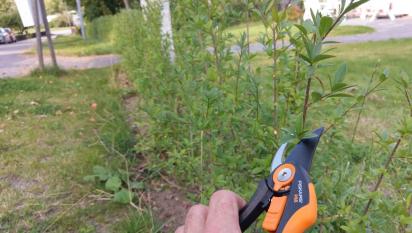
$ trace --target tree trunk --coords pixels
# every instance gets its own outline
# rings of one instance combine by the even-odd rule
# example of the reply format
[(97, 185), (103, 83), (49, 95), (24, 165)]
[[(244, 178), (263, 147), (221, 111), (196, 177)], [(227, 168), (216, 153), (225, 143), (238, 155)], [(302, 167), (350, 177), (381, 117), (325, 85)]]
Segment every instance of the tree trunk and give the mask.
[(126, 9), (130, 9), (130, 7), (129, 0), (123, 0), (124, 2), (125, 7)]

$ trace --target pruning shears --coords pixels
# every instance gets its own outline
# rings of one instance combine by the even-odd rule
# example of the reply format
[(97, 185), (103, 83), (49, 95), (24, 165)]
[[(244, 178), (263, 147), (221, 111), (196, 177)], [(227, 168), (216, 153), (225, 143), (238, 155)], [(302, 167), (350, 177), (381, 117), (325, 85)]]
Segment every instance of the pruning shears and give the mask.
[(246, 231), (249, 226), (265, 211), (267, 212), (263, 222), (262, 228), (268, 232), (273, 233), (302, 233), (316, 222), (317, 216), (317, 202), (314, 185), (310, 180), (309, 174), (314, 154), (323, 131), (323, 127), (313, 131), (313, 137), (302, 139), (291, 151), (284, 161), (282, 160), (287, 148), (287, 144), (281, 144), (273, 159), (270, 170), (270, 175), (259, 183), (256, 191), (247, 205), (240, 210), (239, 215), (239, 221), (242, 232)]

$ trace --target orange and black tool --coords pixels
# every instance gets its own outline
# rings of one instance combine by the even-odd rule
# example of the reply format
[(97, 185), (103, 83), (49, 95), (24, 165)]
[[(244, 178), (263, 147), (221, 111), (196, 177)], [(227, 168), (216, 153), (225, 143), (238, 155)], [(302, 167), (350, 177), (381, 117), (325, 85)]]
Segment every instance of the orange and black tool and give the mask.
[(310, 180), (309, 174), (314, 154), (321, 136), (323, 132), (323, 128), (313, 131), (313, 137), (302, 139), (291, 151), (283, 163), (282, 158), (288, 144), (283, 144), (273, 158), (270, 176), (260, 182), (255, 193), (245, 207), (242, 208), (239, 213), (239, 221), (242, 232), (246, 231), (249, 226), (266, 210), (266, 214), (263, 223), (262, 228), (268, 232), (273, 233), (302, 233), (316, 222), (317, 214), (317, 201), (314, 186)]

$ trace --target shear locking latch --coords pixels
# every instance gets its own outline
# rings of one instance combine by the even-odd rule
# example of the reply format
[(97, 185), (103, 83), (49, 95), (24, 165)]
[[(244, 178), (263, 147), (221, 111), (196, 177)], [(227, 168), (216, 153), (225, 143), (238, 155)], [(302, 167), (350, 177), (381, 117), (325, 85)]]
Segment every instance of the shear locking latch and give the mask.
[[(270, 204), (263, 222), (262, 228), (269, 232), (275, 232), (278, 227), (286, 205), (287, 196), (274, 196), (271, 200)], [(283, 164), (278, 167), (273, 174), (272, 178), (275, 185), (274, 188), (275, 193), (281, 191), (281, 189), (284, 191), (289, 190), (291, 184), (293, 180), (295, 172), (295, 167), (291, 164)]]

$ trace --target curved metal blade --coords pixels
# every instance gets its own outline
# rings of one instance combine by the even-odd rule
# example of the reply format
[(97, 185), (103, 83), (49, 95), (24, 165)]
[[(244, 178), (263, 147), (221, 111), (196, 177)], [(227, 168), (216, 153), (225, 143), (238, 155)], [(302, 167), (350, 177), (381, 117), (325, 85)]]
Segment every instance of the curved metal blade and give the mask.
[(285, 154), (287, 146), (287, 143), (285, 143), (281, 145), (277, 151), (273, 159), (271, 165), (270, 170), (271, 174), (275, 169), (277, 167), (281, 164), (283, 163), (283, 155)]
[(309, 173), (311, 166), (314, 154), (324, 129), (320, 128), (313, 131), (313, 137), (309, 138), (303, 139), (296, 145), (290, 153), (285, 160), (285, 162), (290, 163), (294, 163), (295, 165), (299, 165), (301, 166)]

